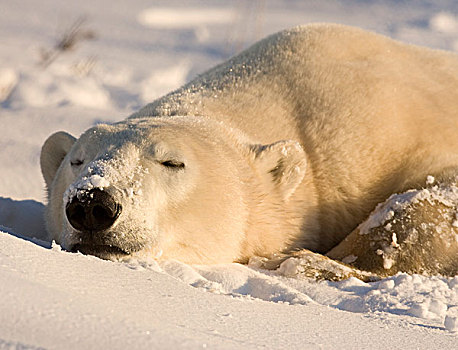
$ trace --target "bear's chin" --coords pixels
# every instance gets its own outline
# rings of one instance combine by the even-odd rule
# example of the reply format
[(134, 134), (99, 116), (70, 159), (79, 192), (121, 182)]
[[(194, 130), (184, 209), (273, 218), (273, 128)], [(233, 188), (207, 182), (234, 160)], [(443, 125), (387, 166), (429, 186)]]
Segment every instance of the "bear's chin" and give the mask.
[(118, 247), (111, 245), (105, 245), (83, 244), (75, 244), (71, 249), (72, 252), (79, 252), (86, 255), (92, 255), (105, 260), (121, 260), (130, 254)]

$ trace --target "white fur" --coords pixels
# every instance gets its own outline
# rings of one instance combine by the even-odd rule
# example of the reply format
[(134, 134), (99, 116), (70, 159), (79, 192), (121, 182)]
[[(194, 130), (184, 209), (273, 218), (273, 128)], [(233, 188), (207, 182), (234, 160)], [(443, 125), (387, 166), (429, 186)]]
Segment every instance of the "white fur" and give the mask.
[[(70, 248), (79, 237), (69, 225), (64, 214), (65, 194), (92, 185), (95, 175), (106, 178), (108, 189), (126, 209), (107, 235), (108, 242), (130, 252), (151, 254), (161, 250), (164, 258), (177, 258), (185, 262), (206, 263), (245, 261), (252, 255), (266, 255), (281, 251), (305, 248), (324, 253), (337, 244), (362, 222), (378, 203), (395, 193), (419, 186), (426, 177), (458, 165), (458, 88), (458, 58), (455, 54), (403, 44), (373, 33), (340, 25), (314, 24), (281, 32), (265, 39), (239, 55), (205, 73), (180, 89), (148, 105), (125, 121), (112, 125), (101, 125), (89, 130), (68, 150), (74, 139), (61, 133), (50, 137), (43, 148), (42, 169), (49, 191), (47, 218), (48, 228), (56, 240)], [(160, 165), (160, 161), (172, 157), (184, 162), (186, 166), (183, 171), (172, 172)], [(75, 158), (86, 160), (76, 172), (69, 164)], [(60, 164), (62, 152), (67, 155)]]

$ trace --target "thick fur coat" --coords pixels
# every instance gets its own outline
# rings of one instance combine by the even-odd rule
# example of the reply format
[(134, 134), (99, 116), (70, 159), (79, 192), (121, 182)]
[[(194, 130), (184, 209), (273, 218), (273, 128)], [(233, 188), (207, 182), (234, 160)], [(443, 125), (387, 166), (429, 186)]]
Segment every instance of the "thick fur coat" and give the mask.
[[(446, 172), (448, 184), (458, 168), (458, 58), (455, 54), (401, 43), (380, 35), (341, 25), (313, 24), (284, 31), (266, 38), (235, 57), (203, 74), (181, 88), (149, 104), (125, 121), (112, 125), (100, 125), (89, 130), (78, 140), (63, 132), (51, 136), (42, 148), (41, 164), (49, 195), (47, 223), (51, 236), (70, 250), (78, 250), (108, 258), (142, 254), (175, 258), (191, 263), (245, 262), (253, 255), (264, 256), (306, 248), (319, 253), (329, 252), (365, 221), (378, 204), (394, 194), (423, 186), (428, 175), (439, 179)], [(83, 204), (91, 201), (83, 196), (94, 188), (105, 190), (122, 209), (111, 226), (100, 230), (78, 230), (69, 218), (68, 207), (77, 197)], [(352, 254), (352, 247), (347, 247), (336, 259)], [(388, 270), (393, 273), (400, 269), (393, 263)], [(448, 236), (455, 237), (455, 229), (451, 224)], [(456, 248), (448, 253), (456, 260)]]

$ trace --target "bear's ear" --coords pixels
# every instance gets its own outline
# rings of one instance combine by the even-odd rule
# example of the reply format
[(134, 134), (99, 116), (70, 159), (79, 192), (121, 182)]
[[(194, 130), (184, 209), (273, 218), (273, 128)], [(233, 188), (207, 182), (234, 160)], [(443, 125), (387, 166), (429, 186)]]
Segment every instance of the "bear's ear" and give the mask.
[(255, 165), (260, 175), (273, 182), (280, 192), (284, 200), (288, 200), (302, 181), (304, 177), (307, 165), (307, 158), (303, 149), (299, 143), (295, 141), (288, 140), (286, 141), (280, 141), (267, 145), (256, 145), (251, 147), (255, 155)]
[(76, 140), (76, 138), (69, 134), (61, 131), (53, 134), (46, 140), (41, 150), (40, 161), (41, 170), (48, 189), (50, 188), (50, 186), (59, 167), (68, 152), (69, 152)]

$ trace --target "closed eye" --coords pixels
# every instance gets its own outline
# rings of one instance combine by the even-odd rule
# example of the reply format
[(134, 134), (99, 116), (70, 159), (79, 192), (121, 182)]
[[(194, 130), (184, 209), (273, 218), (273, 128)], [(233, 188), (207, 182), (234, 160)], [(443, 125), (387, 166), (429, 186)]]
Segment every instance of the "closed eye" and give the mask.
[(76, 167), (80, 166), (85, 162), (83, 161), (78, 159), (76, 160), (70, 162), (70, 163), (72, 167)]
[(168, 160), (166, 161), (160, 162), (161, 165), (171, 169), (180, 170), (185, 168), (185, 164), (181, 162), (173, 160)]

